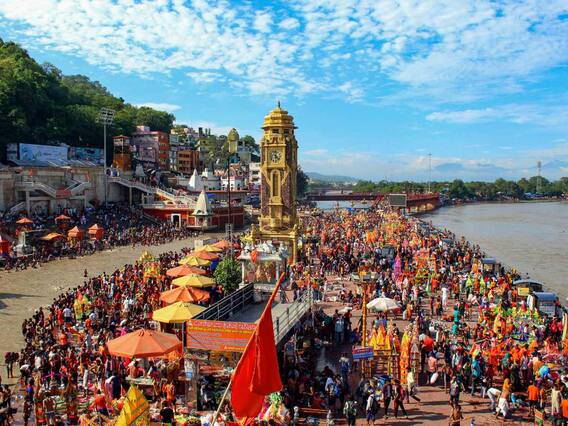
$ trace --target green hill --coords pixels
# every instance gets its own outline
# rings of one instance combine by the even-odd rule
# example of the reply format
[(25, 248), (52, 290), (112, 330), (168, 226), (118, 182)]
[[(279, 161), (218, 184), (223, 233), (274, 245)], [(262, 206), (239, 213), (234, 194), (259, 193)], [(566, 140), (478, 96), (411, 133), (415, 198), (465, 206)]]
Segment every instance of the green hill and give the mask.
[(102, 135), (101, 126), (95, 122), (101, 107), (116, 109), (115, 123), (109, 130), (109, 142), (112, 134), (130, 134), (137, 125), (149, 125), (152, 129), (169, 132), (175, 119), (172, 114), (145, 107), (136, 107), (113, 95), (101, 84), (82, 75), (64, 76), (61, 71), (49, 63), (39, 64), (23, 49), (17, 43), (0, 41), (0, 146), (1, 158), (5, 159), (5, 144), (16, 142), (48, 144), (63, 142), (73, 146), (102, 147)]

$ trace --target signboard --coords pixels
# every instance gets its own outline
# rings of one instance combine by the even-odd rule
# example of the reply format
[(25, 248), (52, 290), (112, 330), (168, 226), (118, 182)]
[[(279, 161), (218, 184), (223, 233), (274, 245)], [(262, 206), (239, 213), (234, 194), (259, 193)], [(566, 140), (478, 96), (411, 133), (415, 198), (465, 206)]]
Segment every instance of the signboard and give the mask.
[(70, 150), (70, 158), (74, 160), (87, 161), (102, 165), (103, 161), (102, 162), (103, 156), (103, 150), (98, 148), (76, 147), (72, 147)]
[(388, 197), (388, 201), (390, 205), (390, 206), (395, 207), (406, 208), (407, 206), (407, 195), (405, 194), (389, 194)]
[(353, 358), (353, 360), (372, 359), (374, 355), (374, 352), (373, 347), (364, 347), (358, 346), (353, 348), (352, 352)]
[(190, 320), (186, 323), (187, 337), (187, 345), (188, 349), (199, 350), (237, 352), (243, 352), (257, 324), (250, 323), (222, 321), (200, 320)]
[(36, 145), (37, 144), (19, 144), (19, 156), (21, 161), (49, 161), (56, 162), (67, 161), (68, 157), (68, 147), (64, 146)]
[(526, 297), (528, 296), (530, 292), (530, 288), (528, 287), (519, 287), (517, 293), (518, 291), (518, 296), (522, 297)]
[(6, 155), (6, 159), (9, 161), (17, 161), (18, 159), (18, 144), (16, 143), (10, 143), (6, 145), (6, 150), (7, 154)]

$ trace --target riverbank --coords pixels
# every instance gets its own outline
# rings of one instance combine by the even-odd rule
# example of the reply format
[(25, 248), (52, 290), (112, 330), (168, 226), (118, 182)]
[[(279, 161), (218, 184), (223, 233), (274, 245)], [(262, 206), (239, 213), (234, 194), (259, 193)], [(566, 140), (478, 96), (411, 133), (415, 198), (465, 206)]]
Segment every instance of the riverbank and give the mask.
[(430, 222), (437, 228), (449, 230), (458, 236), (480, 246), (489, 256), (494, 257), (502, 264), (520, 271), (524, 277), (526, 273), (532, 278), (544, 283), (546, 288), (556, 293), (564, 303), (568, 294), (564, 277), (568, 276), (568, 265), (566, 261), (568, 254), (568, 201), (554, 202), (495, 203), (480, 203), (446, 207), (422, 216), (421, 219)]

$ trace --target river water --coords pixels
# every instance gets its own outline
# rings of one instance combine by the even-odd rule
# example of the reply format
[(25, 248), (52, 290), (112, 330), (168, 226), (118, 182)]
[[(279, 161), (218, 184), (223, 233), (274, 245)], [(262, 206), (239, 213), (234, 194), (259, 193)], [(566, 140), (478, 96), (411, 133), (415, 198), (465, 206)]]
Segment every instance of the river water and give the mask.
[(557, 293), (564, 303), (568, 294), (568, 202), (545, 202), (537, 203), (476, 204), (453, 207), (444, 207), (421, 218), (431, 221), (434, 226), (448, 229), (459, 237), (463, 236), (469, 241), (478, 245), (490, 256), (507, 266), (516, 268), (523, 276), (528, 273), (530, 277), (544, 283), (546, 288)]

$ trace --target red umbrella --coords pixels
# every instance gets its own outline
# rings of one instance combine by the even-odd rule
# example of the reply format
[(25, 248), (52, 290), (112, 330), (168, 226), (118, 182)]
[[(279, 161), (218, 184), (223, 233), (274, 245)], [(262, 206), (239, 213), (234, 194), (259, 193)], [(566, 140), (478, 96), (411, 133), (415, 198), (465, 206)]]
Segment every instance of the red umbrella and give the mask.
[(71, 218), (65, 215), (61, 215), (57, 217), (56, 216), (55, 221), (62, 221), (71, 220)]
[(202, 275), (206, 275), (208, 273), (202, 269), (197, 267), (193, 267), (186, 264), (180, 266), (172, 268), (167, 270), (166, 275), (170, 277), (174, 277), (175, 278), (192, 274)]
[(16, 220), (16, 224), (23, 225), (28, 225), (33, 224), (33, 221), (25, 217), (23, 218), (22, 218), (17, 221)]
[(182, 348), (182, 342), (173, 334), (154, 331), (150, 330), (140, 329), (107, 342), (107, 347), (111, 355), (129, 358), (145, 358), (160, 357)]

